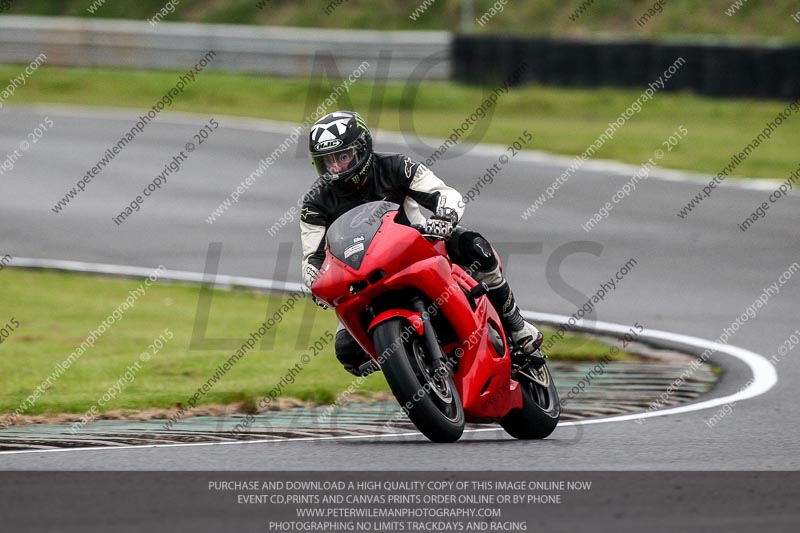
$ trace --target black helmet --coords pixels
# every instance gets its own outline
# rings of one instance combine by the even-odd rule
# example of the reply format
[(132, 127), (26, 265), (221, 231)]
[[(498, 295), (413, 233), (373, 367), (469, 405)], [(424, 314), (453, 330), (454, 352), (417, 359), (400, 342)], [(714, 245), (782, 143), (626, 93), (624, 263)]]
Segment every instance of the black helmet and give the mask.
[(363, 118), (357, 113), (349, 111), (338, 111), (329, 114), (318, 120), (311, 128), (309, 139), (309, 149), (313, 163), (319, 175), (331, 183), (347, 189), (357, 189), (363, 185), (371, 167), (373, 159), (371, 134)]

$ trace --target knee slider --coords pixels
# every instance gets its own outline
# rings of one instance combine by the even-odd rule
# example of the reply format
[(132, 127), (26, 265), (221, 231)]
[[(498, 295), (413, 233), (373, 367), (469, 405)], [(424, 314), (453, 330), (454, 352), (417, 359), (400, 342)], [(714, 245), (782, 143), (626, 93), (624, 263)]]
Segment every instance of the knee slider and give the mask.
[(478, 270), (487, 271), (492, 270), (498, 266), (497, 260), (494, 254), (494, 250), (490, 243), (479, 233), (471, 231), (465, 231), (459, 236), (457, 245), (459, 264), (466, 265), (471, 265), (477, 262)]

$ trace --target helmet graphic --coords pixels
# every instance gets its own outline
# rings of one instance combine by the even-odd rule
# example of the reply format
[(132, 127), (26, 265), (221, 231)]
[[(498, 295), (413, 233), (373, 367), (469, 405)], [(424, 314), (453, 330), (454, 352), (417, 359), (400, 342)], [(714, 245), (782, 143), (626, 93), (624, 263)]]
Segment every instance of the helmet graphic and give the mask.
[(371, 134), (363, 118), (357, 113), (349, 111), (337, 111), (322, 117), (311, 128), (309, 138), (309, 149), (313, 163), (319, 176), (333, 184), (348, 189), (356, 189), (363, 186), (373, 161)]

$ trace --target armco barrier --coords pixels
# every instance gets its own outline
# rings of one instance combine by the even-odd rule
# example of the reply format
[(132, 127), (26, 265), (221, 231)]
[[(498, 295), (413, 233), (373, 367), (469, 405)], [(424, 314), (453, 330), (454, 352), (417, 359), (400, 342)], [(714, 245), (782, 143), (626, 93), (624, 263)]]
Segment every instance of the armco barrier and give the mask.
[(344, 78), (365, 61), (372, 66), (364, 75), (367, 79), (377, 76), (391, 80), (428, 79), (450, 79), (450, 61), (435, 61), (430, 68), (419, 68), (432, 56), (449, 58), (451, 34), (446, 32), (334, 30), (324, 29), (160, 22), (156, 28), (144, 21), (2, 15), (0, 19), (0, 63), (28, 63), (40, 53), (46, 53), (48, 65), (184, 70), (194, 64), (200, 54), (213, 49), (217, 54), (208, 69), (303, 77), (316, 73), (336, 77), (337, 72)]
[(458, 35), (453, 39), (452, 68), (454, 79), (465, 83), (490, 84), (506, 79), (519, 65), (524, 63), (528, 66), (520, 82), (569, 87), (643, 87), (656, 78), (680, 56), (687, 61), (670, 81), (664, 90), (690, 90), (704, 95), (718, 97), (743, 97), (789, 99), (800, 96), (800, 46), (735, 45), (716, 42), (690, 43), (652, 42), (637, 40), (617, 40), (599, 41), (499, 36)]
[(204, 52), (212, 49), (217, 53), (209, 69), (301, 77), (317, 74), (330, 77), (345, 76), (365, 61), (371, 64), (364, 77), (392, 80), (453, 79), (468, 83), (490, 85), (509, 80), (514, 72), (522, 72), (514, 84), (536, 83), (569, 87), (643, 87), (658, 76), (680, 56), (687, 61), (671, 79), (665, 90), (689, 90), (709, 96), (791, 99), (800, 96), (800, 46), (733, 45), (714, 42), (651, 42), (639, 40), (568, 40), (543, 37), (456, 35), (441, 31), (379, 31), (247, 26), (161, 22), (156, 28), (143, 21), (1, 15), (0, 20), (0, 63), (27, 63), (44, 52), (48, 65), (83, 66), (185, 70)]

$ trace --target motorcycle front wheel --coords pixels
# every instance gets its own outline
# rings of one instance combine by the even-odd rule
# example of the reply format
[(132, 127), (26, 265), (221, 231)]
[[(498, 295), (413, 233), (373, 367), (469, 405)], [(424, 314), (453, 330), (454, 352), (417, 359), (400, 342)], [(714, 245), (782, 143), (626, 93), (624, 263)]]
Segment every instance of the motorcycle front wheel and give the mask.
[(463, 433), (465, 420), (462, 404), (449, 370), (444, 367), (439, 373), (434, 370), (431, 354), (426, 353), (422, 340), (416, 332), (409, 333), (408, 322), (399, 318), (388, 320), (378, 325), (373, 332), (373, 339), (377, 352), (382, 357), (381, 368), (394, 395), (414, 425), (431, 441), (442, 443), (457, 441)]

